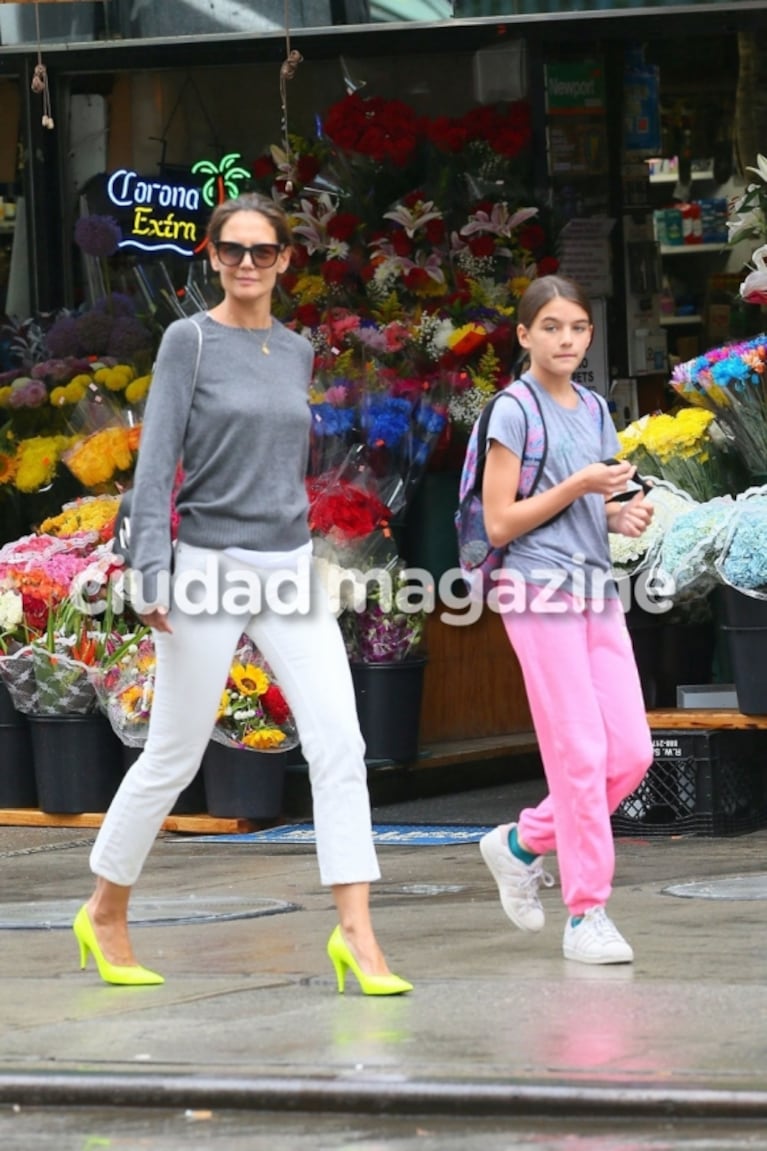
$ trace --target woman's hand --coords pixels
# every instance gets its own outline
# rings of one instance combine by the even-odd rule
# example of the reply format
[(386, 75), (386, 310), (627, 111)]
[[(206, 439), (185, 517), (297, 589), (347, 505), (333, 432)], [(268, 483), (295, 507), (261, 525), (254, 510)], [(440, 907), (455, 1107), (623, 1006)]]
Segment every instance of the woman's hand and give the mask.
[(635, 466), (627, 461), (610, 464), (601, 462), (589, 465), (575, 474), (583, 486), (583, 493), (594, 493), (601, 494), (608, 500), (626, 490), (627, 483), (634, 474), (636, 470)]
[(611, 504), (607, 510), (608, 531), (635, 538), (641, 535), (649, 525), (654, 513), (654, 507), (646, 498), (643, 492), (639, 491), (629, 502)]
[(172, 628), (169, 623), (167, 618), (168, 614), (167, 608), (163, 607), (158, 607), (149, 612), (143, 614), (139, 614), (138, 617), (144, 625), (161, 632), (172, 633)]

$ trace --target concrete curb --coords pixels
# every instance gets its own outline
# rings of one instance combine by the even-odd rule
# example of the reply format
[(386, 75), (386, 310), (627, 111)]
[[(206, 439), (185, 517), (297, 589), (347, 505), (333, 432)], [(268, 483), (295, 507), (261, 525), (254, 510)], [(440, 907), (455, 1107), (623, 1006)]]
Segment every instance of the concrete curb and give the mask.
[(161, 1109), (200, 1109), (339, 1113), (490, 1117), (499, 1116), (668, 1119), (767, 1120), (767, 1090), (719, 1090), (702, 1087), (686, 1088), (639, 1087), (631, 1083), (598, 1086), (535, 1082), (394, 1081), (389, 1078), (357, 1080), (279, 1077), (224, 1077), (45, 1071), (0, 1074), (0, 1105), (30, 1107), (61, 1106)]

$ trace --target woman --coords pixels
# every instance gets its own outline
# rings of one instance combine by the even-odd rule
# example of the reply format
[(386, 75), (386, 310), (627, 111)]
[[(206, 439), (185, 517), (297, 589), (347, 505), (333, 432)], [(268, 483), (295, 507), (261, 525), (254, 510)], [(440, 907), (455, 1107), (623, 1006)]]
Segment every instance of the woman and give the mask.
[(654, 510), (641, 491), (623, 503), (621, 498), (635, 469), (613, 459), (620, 446), (603, 400), (599, 423), (571, 380), (593, 340), (591, 302), (577, 284), (559, 276), (534, 279), (517, 306), (517, 338), (529, 356), (530, 368), (521, 378), (539, 405), (547, 442), (543, 472), (535, 494), (517, 499), (527, 431), (524, 409), (517, 403), (498, 401), (491, 414), (483, 486), (483, 505), (488, 538), (493, 546), (507, 547), (504, 573), (515, 593), (502, 608), (502, 620), (521, 667), (550, 794), (537, 807), (523, 810), (517, 823), (501, 825), (482, 838), (479, 850), (496, 881), (505, 913), (519, 929), (536, 932), (544, 927), (544, 912), (538, 897), (538, 886), (554, 882), (543, 869), (543, 854), (556, 849), (565, 905), (569, 912), (563, 939), (564, 958), (588, 964), (631, 963), (634, 951), (604, 910), (611, 894), (615, 860), (610, 814), (640, 783), (654, 757), (639, 678), (617, 588), (612, 581), (607, 531), (638, 537), (648, 526)]
[[(310, 774), (321, 880), (332, 888), (339, 920), (327, 946), (341, 992), (350, 969), (366, 995), (390, 995), (411, 991), (411, 985), (391, 973), (374, 934), (369, 911), (369, 884), (380, 876), (373, 843), (364, 754), (349, 667), (339, 629), (313, 570), (305, 485), (310, 425), (308, 394), (313, 364), (312, 345), (271, 316), (274, 284), (290, 263), (291, 235), (285, 212), (269, 198), (248, 194), (216, 206), (208, 227), (208, 255), (223, 287), (223, 301), (206, 313), (170, 324), (161, 341), (145, 417), (131, 507), (132, 564), (140, 584), (139, 618), (153, 630), (158, 658), (154, 698), (146, 748), (127, 774), (105, 818), (89, 858), (97, 886), (73, 923), (84, 967), (90, 951), (106, 983), (137, 985), (162, 982), (162, 977), (137, 964), (126, 927), (130, 893), (163, 820), (196, 773), (208, 741), (239, 636), (246, 631), (273, 668), (294, 715)], [(229, 582), (265, 585), (276, 572), (309, 576), (308, 611), (296, 595), (286, 611), (266, 604), (245, 614), (220, 595)], [(172, 555), (168, 511), (178, 460), (183, 462), (184, 480), (177, 497), (178, 542)], [(201, 577), (219, 585), (213, 602), (200, 600)]]

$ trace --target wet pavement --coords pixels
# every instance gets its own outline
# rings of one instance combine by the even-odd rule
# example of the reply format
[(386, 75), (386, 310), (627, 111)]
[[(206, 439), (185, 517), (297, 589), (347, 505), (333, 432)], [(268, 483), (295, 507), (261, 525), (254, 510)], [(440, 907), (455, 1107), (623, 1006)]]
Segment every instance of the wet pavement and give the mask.
[[(34, 1147), (263, 1147), (318, 1148), (560, 1148), (576, 1151), (767, 1147), (767, 1034), (764, 1005), (767, 944), (767, 829), (731, 838), (696, 837), (619, 840), (611, 914), (637, 953), (634, 966), (588, 967), (563, 960), (561, 946), (565, 918), (558, 887), (542, 892), (548, 925), (539, 936), (522, 935), (506, 921), (476, 843), (379, 846), (384, 879), (372, 889), (376, 927), (393, 968), (416, 984), (412, 996), (388, 999), (365, 999), (353, 985), (339, 997), (324, 947), (335, 920), (330, 893), (320, 886), (311, 845), (203, 841), (164, 834), (155, 846), (135, 896), (135, 941), (140, 960), (166, 975), (163, 988), (110, 988), (80, 969), (68, 922), (91, 886), (86, 861), (93, 834), (63, 829), (0, 829), (3, 884), (0, 893), (0, 1145), (4, 1151)], [(543, 789), (539, 780), (374, 808), (375, 822), (490, 825), (512, 818)], [(141, 1106), (153, 1108), (143, 1135), (123, 1136), (117, 1113), (102, 1107), (123, 1108), (131, 1131), (142, 1132)], [(48, 1117), (45, 1123), (31, 1143), (32, 1116)]]

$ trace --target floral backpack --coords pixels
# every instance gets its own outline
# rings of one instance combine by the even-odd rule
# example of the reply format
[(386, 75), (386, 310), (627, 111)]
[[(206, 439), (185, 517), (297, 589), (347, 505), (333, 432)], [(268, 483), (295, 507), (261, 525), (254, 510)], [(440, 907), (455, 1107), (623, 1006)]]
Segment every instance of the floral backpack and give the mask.
[[(482, 503), (482, 487), (487, 447), (487, 433), (493, 405), (504, 397), (513, 399), (521, 408), (525, 420), (526, 434), (517, 499), (527, 498), (534, 492), (543, 470), (547, 452), (547, 436), (542, 410), (533, 388), (522, 377), (500, 391), (488, 401), (473, 426), (468, 443), (459, 484), (459, 504), (455, 517), (461, 573), (469, 588), (473, 601), (484, 601), (495, 582), (493, 574), (500, 570), (507, 546), (493, 547), (489, 542), (486, 533)], [(574, 387), (592, 415), (601, 433), (604, 419), (604, 410), (593, 390), (573, 382)], [(546, 522), (552, 523), (562, 512)]]

